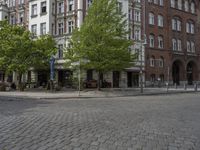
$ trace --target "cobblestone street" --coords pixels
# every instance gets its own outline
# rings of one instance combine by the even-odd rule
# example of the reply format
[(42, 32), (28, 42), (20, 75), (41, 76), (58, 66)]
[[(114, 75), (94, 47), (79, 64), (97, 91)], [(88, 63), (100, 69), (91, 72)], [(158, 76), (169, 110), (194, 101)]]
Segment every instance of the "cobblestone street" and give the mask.
[(110, 98), (86, 99), (50, 100), (7, 100), (4, 98), (0, 98), (0, 150), (200, 150), (200, 94), (177, 94), (175, 95), (147, 96)]

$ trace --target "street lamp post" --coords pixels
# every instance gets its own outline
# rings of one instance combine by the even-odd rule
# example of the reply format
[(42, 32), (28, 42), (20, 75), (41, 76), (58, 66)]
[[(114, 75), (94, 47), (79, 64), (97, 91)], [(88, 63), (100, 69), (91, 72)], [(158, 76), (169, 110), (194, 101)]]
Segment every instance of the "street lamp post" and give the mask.
[(140, 51), (140, 93), (143, 93), (144, 92), (143, 87), (143, 82), (144, 84), (143, 79), (143, 72), (144, 62), (144, 58), (142, 58), (146, 56), (144, 56), (145, 48), (146, 43), (147, 45), (146, 40), (146, 36), (144, 33), (144, 40), (141, 40), (141, 41), (140, 45), (141, 43)]
[(143, 64), (142, 60), (143, 60), (142, 56), (143, 50), (142, 52), (143, 47), (143, 43), (141, 43), (140, 57), (140, 93), (143, 93)]
[(78, 86), (79, 90), (78, 96), (80, 96), (81, 86), (81, 63), (79, 59), (79, 73), (78, 77), (79, 83), (79, 88)]

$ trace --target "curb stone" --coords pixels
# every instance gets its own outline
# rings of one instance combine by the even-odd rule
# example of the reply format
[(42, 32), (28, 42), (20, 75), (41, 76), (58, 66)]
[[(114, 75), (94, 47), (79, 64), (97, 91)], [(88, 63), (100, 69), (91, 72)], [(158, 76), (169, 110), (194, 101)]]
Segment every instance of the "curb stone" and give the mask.
[(167, 92), (151, 93), (145, 93), (141, 94), (141, 93), (126, 95), (121, 95), (105, 96), (72, 96), (66, 97), (68, 96), (64, 97), (66, 96), (61, 97), (57, 96), (59, 97), (33, 97), (35, 98), (28, 96), (7, 96), (5, 95), (1, 96), (0, 94), (0, 101), (11, 101), (18, 100), (16, 101), (25, 100), (50, 100), (67, 99), (86, 99), (103, 98), (107, 98), (124, 97), (145, 96), (153, 96), (166, 95), (181, 94), (196, 93), (200, 93), (200, 91), (170, 91), (172, 92)]

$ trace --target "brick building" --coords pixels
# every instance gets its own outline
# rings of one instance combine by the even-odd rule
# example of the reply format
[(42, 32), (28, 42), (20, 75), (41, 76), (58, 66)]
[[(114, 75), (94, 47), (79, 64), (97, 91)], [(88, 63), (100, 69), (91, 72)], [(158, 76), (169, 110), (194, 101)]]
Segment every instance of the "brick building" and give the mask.
[(147, 37), (147, 43), (145, 50), (145, 57), (146, 63), (145, 67), (146, 77), (146, 85), (154, 85), (157, 81), (166, 82), (170, 81), (171, 84), (183, 84), (185, 83), (192, 84), (196, 81), (200, 81), (200, 51), (199, 47), (200, 35), (200, 26), (199, 22), (200, 10), (200, 0), (146, 0), (142, 2), (145, 9), (145, 21), (146, 19), (145, 28), (145, 33)]

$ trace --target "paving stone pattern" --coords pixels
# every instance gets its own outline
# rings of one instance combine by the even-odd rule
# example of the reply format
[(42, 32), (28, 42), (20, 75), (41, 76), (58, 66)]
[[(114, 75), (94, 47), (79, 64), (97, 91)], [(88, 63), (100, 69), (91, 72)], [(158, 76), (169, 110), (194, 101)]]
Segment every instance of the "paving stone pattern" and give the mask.
[(180, 95), (158, 96), (138, 97), (107, 99), (90, 99), (56, 100), (8, 100), (0, 98), (0, 150), (200, 150), (200, 94), (178, 94)]

